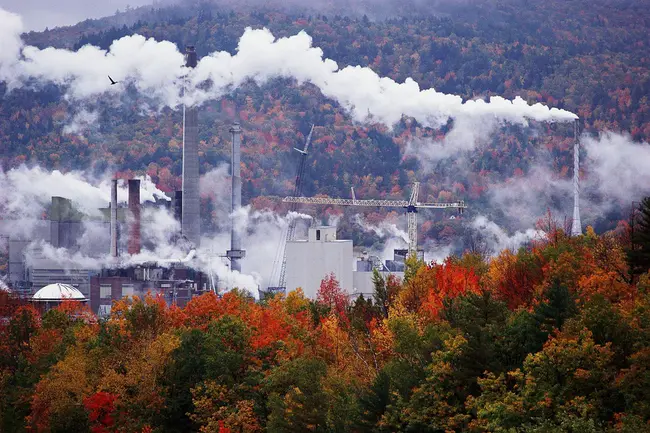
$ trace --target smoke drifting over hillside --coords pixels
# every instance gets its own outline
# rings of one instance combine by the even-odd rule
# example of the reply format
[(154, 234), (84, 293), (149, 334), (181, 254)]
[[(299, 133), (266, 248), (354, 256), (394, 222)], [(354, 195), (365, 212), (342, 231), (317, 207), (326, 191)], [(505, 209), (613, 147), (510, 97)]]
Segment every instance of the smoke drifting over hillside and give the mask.
[(611, 132), (603, 132), (597, 137), (584, 136), (581, 142), (586, 154), (585, 167), (586, 171), (587, 185), (607, 200), (605, 202), (612, 206), (619, 202), (630, 202), (650, 193), (650, 144), (645, 142), (634, 142), (628, 134), (622, 134)]
[[(519, 97), (509, 100), (494, 95), (488, 102), (479, 99), (464, 101), (457, 95), (443, 94), (432, 89), (422, 89), (409, 77), (402, 84), (380, 76), (367, 67), (348, 66), (341, 69), (334, 60), (323, 58), (322, 49), (312, 46), (312, 38), (305, 31), (291, 37), (276, 39), (268, 29), (246, 29), (239, 42), (236, 55), (219, 51), (202, 58), (195, 69), (185, 68), (183, 54), (170, 42), (147, 39), (139, 35), (127, 36), (113, 42), (108, 52), (88, 45), (75, 52), (52, 48), (42, 49), (23, 45), (20, 39), (20, 16), (0, 10), (0, 45), (11, 47), (0, 59), (0, 78), (8, 83), (11, 88), (35, 82), (51, 82), (65, 87), (69, 98), (84, 100), (102, 95), (117, 95), (125, 85), (130, 85), (159, 104), (176, 108), (180, 103), (199, 104), (218, 98), (250, 79), (262, 83), (273, 77), (290, 77), (301, 83), (309, 82), (319, 87), (324, 95), (336, 100), (349, 110), (354, 120), (379, 122), (391, 127), (404, 116), (411, 116), (425, 126), (440, 127), (451, 119), (465, 119), (465, 125), (474, 121), (510, 122), (525, 125), (528, 120), (555, 122), (570, 122), (577, 118), (576, 114), (538, 104), (530, 105)], [(109, 86), (107, 73), (123, 83), (117, 86)]]

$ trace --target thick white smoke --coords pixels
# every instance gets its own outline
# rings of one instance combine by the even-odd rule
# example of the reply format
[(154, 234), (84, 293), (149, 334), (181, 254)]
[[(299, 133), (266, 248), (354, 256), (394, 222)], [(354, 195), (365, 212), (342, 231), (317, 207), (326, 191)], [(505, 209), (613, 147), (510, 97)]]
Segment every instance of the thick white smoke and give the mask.
[(6, 283), (5, 284), (4, 277), (2, 276), (0, 276), (0, 291), (10, 292), (11, 291)]
[(597, 137), (583, 136), (581, 143), (586, 155), (580, 159), (586, 173), (583, 189), (587, 188), (596, 192), (603, 198), (607, 207), (613, 207), (622, 204), (628, 205), (632, 200), (639, 200), (644, 196), (650, 194), (650, 144), (645, 142), (634, 142), (629, 134), (623, 134), (605, 131)]
[[(141, 230), (142, 246), (141, 253), (134, 255), (121, 254), (117, 260), (109, 255), (108, 247), (110, 243), (108, 223), (100, 218), (87, 218), (82, 221), (83, 232), (74, 249), (56, 248), (44, 241), (42, 220), (52, 195), (56, 195), (71, 199), (75, 207), (90, 216), (99, 216), (98, 208), (106, 208), (110, 200), (110, 180), (106, 176), (96, 179), (83, 172), (61, 173), (57, 171), (49, 172), (38, 167), (30, 168), (23, 166), (6, 172), (0, 172), (0, 189), (4, 192), (0, 197), (0, 233), (33, 241), (26, 250), (26, 264), (33, 264), (40, 260), (47, 260), (66, 270), (83, 269), (98, 270), (104, 267), (124, 267), (151, 262), (166, 267), (187, 259), (188, 252), (186, 245), (178, 241), (180, 226), (166, 207), (143, 207), (141, 215)], [(273, 258), (290, 219), (310, 220), (311, 216), (294, 212), (284, 217), (267, 210), (257, 211), (244, 206), (234, 219), (247, 253), (242, 261), (243, 273), (231, 272), (228, 261), (223, 258), (230, 245), (230, 189), (223, 165), (201, 177), (201, 196), (211, 198), (217, 210), (216, 217), (224, 219), (216, 225), (220, 228), (215, 234), (204, 236), (201, 247), (193, 258), (185, 264), (206, 273), (219, 282), (218, 288), (225, 290), (235, 287), (257, 293), (257, 288), (272, 284)], [(165, 197), (147, 177), (141, 181), (141, 202)], [(125, 184), (118, 189), (118, 202), (127, 202), (128, 192)], [(127, 232), (120, 237), (120, 251), (126, 251)], [(49, 225), (45, 231), (49, 234)]]
[[(55, 170), (50, 172), (38, 167), (28, 167), (23, 165), (5, 172), (0, 171), (0, 189), (4, 192), (0, 197), (0, 208), (1, 214), (4, 218), (13, 219), (27, 217), (31, 218), (40, 217), (44, 208), (51, 200), (51, 196), (60, 196), (70, 199), (82, 212), (97, 216), (99, 208), (105, 208), (110, 201), (111, 176), (107, 174), (97, 179), (79, 171), (73, 171), (65, 173)], [(170, 200), (164, 193), (158, 189), (149, 176), (135, 177), (141, 180), (141, 188), (140, 197), (142, 203), (159, 199)], [(118, 202), (126, 202), (128, 198), (128, 188), (125, 182), (119, 181), (118, 186)]]
[(403, 230), (397, 227), (397, 225), (386, 221), (382, 221), (377, 225), (371, 224), (364, 220), (362, 216), (357, 213), (354, 217), (354, 223), (360, 227), (365, 232), (373, 233), (382, 239), (387, 238), (389, 239), (396, 238), (408, 244), (408, 234)]
[(540, 240), (545, 237), (545, 233), (539, 230), (532, 229), (528, 229), (524, 231), (516, 231), (514, 234), (510, 235), (502, 228), (494, 222), (490, 220), (485, 216), (479, 215), (471, 222), (471, 227), (480, 232), (486, 244), (487, 249), (494, 254), (498, 254), (502, 250), (508, 249), (515, 252), (522, 245), (532, 240)]
[(405, 157), (412, 156), (416, 157), (421, 163), (424, 170), (430, 171), (434, 169), (436, 163), (440, 161), (468, 154), (486, 142), (495, 131), (501, 122), (494, 116), (484, 116), (480, 117), (459, 117), (455, 119), (454, 126), (443, 138), (438, 140), (431, 138), (417, 138), (408, 142), (404, 152)]
[(370, 120), (392, 126), (404, 116), (413, 117), (425, 126), (436, 127), (443, 125), (450, 119), (483, 119), (482, 122), (496, 120), (524, 124), (529, 120), (556, 122), (569, 122), (578, 118), (575, 114), (540, 104), (530, 105), (519, 97), (511, 101), (495, 95), (489, 101), (479, 100), (463, 101), (460, 96), (440, 93), (432, 89), (421, 89), (415, 81), (409, 78), (403, 83), (398, 83), (389, 78), (381, 77), (368, 67), (348, 66), (341, 69), (334, 60), (323, 58), (322, 49), (312, 46), (312, 39), (305, 31), (290, 37), (276, 39), (269, 30), (247, 28), (241, 38), (235, 55), (225, 52), (216, 52), (201, 59), (195, 69), (189, 70), (183, 66), (183, 56), (171, 42), (146, 39), (139, 35), (127, 36), (113, 42), (108, 51), (87, 45), (76, 52), (62, 49), (48, 48), (42, 50), (32, 46), (23, 46), (19, 37), (21, 27), (17, 15), (0, 10), (0, 45), (11, 47), (0, 58), (0, 78), (14, 86), (35, 80), (39, 82), (52, 82), (67, 87), (68, 97), (86, 99), (104, 94), (121, 92), (122, 86), (110, 86), (107, 75), (132, 85), (144, 94), (158, 100), (162, 104), (174, 107), (181, 103), (198, 104), (220, 97), (250, 79), (260, 83), (275, 77), (292, 77), (300, 83), (309, 82), (319, 87), (325, 96), (335, 99), (350, 111), (356, 121)]

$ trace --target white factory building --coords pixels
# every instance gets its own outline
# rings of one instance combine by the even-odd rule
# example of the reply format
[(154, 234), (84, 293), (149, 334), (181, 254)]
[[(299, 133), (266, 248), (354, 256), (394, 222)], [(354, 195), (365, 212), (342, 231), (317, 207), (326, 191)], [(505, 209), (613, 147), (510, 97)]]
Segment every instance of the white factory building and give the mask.
[(320, 226), (309, 228), (307, 240), (300, 240), (288, 241), (286, 248), (286, 273), (287, 277), (286, 286), (287, 292), (301, 287), (306, 297), (316, 300), (321, 281), (329, 275), (333, 273), (342, 288), (352, 297), (363, 294), (366, 298), (372, 296), (374, 287), (372, 281), (373, 269), (377, 269), (384, 275), (392, 274), (402, 278), (403, 274), (402, 267), (389, 266), (396, 271), (391, 273), (376, 257), (374, 261), (366, 255), (359, 257), (354, 256), (352, 240), (337, 239), (337, 228), (332, 226)]

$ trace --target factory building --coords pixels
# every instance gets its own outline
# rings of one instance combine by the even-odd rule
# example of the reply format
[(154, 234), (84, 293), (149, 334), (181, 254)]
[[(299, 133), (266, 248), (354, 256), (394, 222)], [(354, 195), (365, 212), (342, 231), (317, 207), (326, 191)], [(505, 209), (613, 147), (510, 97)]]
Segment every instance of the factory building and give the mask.
[[(0, 231), (7, 239), (9, 258), (8, 281), (14, 292), (21, 298), (33, 300), (36, 293), (47, 287), (72, 287), (89, 302), (92, 312), (107, 315), (112, 301), (131, 295), (143, 296), (148, 292), (161, 295), (171, 304), (185, 305), (194, 296), (208, 290), (207, 279), (203, 274), (190, 268), (179, 260), (166, 261), (163, 267), (157, 263), (140, 263), (133, 266), (119, 267), (119, 256), (124, 254), (137, 255), (141, 250), (142, 244), (149, 244), (148, 240), (142, 238), (141, 225), (140, 180), (132, 179), (128, 181), (128, 206), (117, 206), (117, 181), (112, 181), (111, 202), (107, 208), (99, 209), (97, 218), (86, 215), (75, 209), (71, 200), (61, 197), (52, 197), (47, 213), (48, 219), (18, 222), (20, 227), (29, 227), (29, 236), (10, 229), (17, 226), (15, 221), (0, 221)], [(116, 259), (116, 267), (108, 269), (98, 266), (85, 266), (72, 259), (63, 260), (55, 254), (46, 254), (45, 248), (66, 249), (60, 256), (73, 256), (77, 252), (88, 259), (105, 257), (110, 254)], [(90, 222), (97, 231), (92, 234), (110, 240), (110, 244), (94, 238), (84, 244), (82, 252), (80, 242), (86, 231)], [(152, 203), (147, 201), (147, 206), (170, 206), (170, 202), (164, 201)], [(92, 263), (94, 260), (80, 260), (81, 263)]]
[(336, 236), (336, 227), (321, 226), (309, 228), (307, 240), (296, 240), (287, 242), (286, 250), (287, 258), (287, 290), (292, 290), (300, 287), (308, 298), (315, 299), (322, 280), (332, 272), (343, 289), (350, 290), (352, 284), (353, 245), (351, 240), (338, 240)]
[[(189, 262), (200, 245), (201, 228), (200, 221), (198, 126), (198, 107), (183, 105), (183, 136), (182, 191), (177, 191), (165, 204), (180, 224), (182, 232), (175, 238), (176, 246), (191, 253), (183, 260), (163, 260), (156, 263), (139, 263), (125, 269), (120, 267), (120, 256), (126, 253), (137, 257), (143, 247), (154, 246), (142, 238), (141, 225), (140, 180), (134, 179), (128, 180), (128, 207), (119, 207), (117, 201), (117, 180), (112, 181), (109, 207), (100, 211), (99, 230), (108, 235), (105, 243), (94, 232), (90, 244), (99, 251), (92, 251), (91, 257), (110, 256), (115, 264), (112, 269), (87, 269), (81, 265), (62, 264), (39, 251), (39, 245), (47, 244), (73, 254), (79, 251), (79, 239), (84, 236), (88, 216), (76, 211), (69, 199), (53, 196), (47, 220), (33, 221), (27, 235), (21, 236), (0, 223), (0, 236), (8, 237), (9, 255), (9, 282), (15, 293), (24, 298), (30, 297), (39, 289), (50, 283), (64, 283), (74, 287), (89, 299), (93, 311), (106, 313), (112, 301), (128, 295), (143, 295), (149, 291), (161, 294), (171, 303), (183, 305), (193, 296), (208, 290), (208, 277), (192, 269)], [(236, 121), (230, 129), (232, 137), (231, 173), (232, 181), (232, 215), (236, 215), (241, 207), (240, 151), (242, 129)], [(246, 255), (241, 245), (240, 234), (233, 219), (231, 234), (231, 248), (226, 253), (233, 271), (241, 271), (241, 259)], [(186, 66), (191, 69), (197, 66), (197, 53), (192, 45), (186, 48)], [(214, 290), (219, 282), (211, 281), (210, 289)], [(29, 263), (25, 258), (29, 247)], [(88, 241), (84, 253), (88, 254)]]
[(202, 273), (181, 265), (174, 265), (170, 267), (162, 267), (153, 263), (124, 269), (105, 269), (90, 279), (90, 305), (92, 310), (100, 316), (105, 316), (110, 314), (112, 302), (127, 296), (137, 296), (142, 297), (149, 293), (162, 296), (169, 305), (185, 306), (193, 296), (198, 296), (210, 289), (206, 276)]
[(287, 290), (302, 289), (306, 297), (316, 300), (321, 281), (332, 273), (342, 287), (352, 298), (362, 295), (367, 298), (372, 296), (374, 291), (373, 278), (373, 271), (376, 270), (385, 277), (392, 274), (403, 279), (404, 271), (404, 260), (406, 256), (406, 250), (395, 250), (395, 256), (393, 260), (387, 260), (384, 265), (379, 258), (365, 253), (355, 259), (353, 252), (353, 241), (337, 239), (337, 228), (330, 226), (310, 227), (307, 240), (300, 240), (288, 241), (286, 249), (287, 259)]

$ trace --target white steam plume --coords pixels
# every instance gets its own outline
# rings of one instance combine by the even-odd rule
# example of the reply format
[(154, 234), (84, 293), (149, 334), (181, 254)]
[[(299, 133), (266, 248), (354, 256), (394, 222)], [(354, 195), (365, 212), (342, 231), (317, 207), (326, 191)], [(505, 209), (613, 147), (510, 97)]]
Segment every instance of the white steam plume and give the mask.
[(387, 221), (383, 221), (378, 225), (374, 225), (367, 222), (357, 213), (354, 218), (354, 222), (365, 232), (371, 232), (381, 238), (396, 238), (408, 244), (408, 234), (402, 229), (398, 228), (396, 224)]
[(628, 134), (622, 134), (611, 132), (603, 132), (596, 138), (584, 135), (581, 141), (586, 153), (584, 165), (586, 173), (586, 178), (582, 186), (595, 191), (604, 199), (609, 208), (618, 205), (622, 202), (626, 204), (633, 200), (637, 200), (650, 193), (650, 144), (646, 142), (634, 142)]
[[(633, 201), (637, 201), (650, 193), (650, 144), (643, 142), (634, 142), (629, 135), (603, 131), (598, 137), (581, 136), (582, 147), (581, 210), (584, 220), (592, 222), (601, 218), (607, 213), (628, 206)], [(513, 177), (503, 182), (490, 185), (487, 195), (491, 208), (501, 210), (510, 226), (519, 229), (533, 227), (539, 218), (543, 217), (547, 210), (560, 219), (571, 214), (573, 186), (570, 176), (562, 177), (549, 166), (551, 159), (537, 156), (538, 162), (531, 167), (526, 175), (521, 177)]]
[[(6, 218), (38, 217), (50, 201), (52, 196), (59, 196), (70, 199), (79, 209), (87, 213), (96, 215), (99, 208), (105, 208), (110, 201), (110, 194), (111, 182), (110, 175), (105, 175), (100, 179), (92, 179), (82, 172), (74, 171), (63, 173), (57, 170), (49, 172), (39, 167), (28, 167), (23, 165), (5, 172), (0, 171), (0, 189), (4, 192), (0, 197), (0, 207), (1, 215)], [(165, 193), (159, 190), (148, 176), (135, 177), (141, 180), (141, 188), (140, 197), (142, 203), (159, 199), (169, 200)], [(126, 203), (128, 196), (128, 189), (125, 182), (118, 182), (118, 201)]]
[(509, 249), (514, 252), (521, 246), (530, 241), (536, 239), (542, 239), (546, 236), (543, 231), (531, 229), (523, 231), (516, 231), (514, 234), (510, 235), (502, 228), (485, 216), (479, 215), (471, 222), (471, 227), (481, 233), (488, 249), (494, 254), (498, 254), (501, 250)]
[[(82, 269), (98, 270), (105, 267), (114, 268), (122, 268), (147, 263), (155, 263), (160, 266), (167, 267), (180, 263), (189, 255), (183, 243), (175, 241), (180, 228), (167, 209), (161, 208), (143, 208), (141, 226), (143, 246), (140, 253), (132, 256), (124, 254), (116, 259), (110, 256), (107, 251), (97, 251), (97, 243), (108, 245), (108, 228), (106, 224), (90, 221), (84, 223), (85, 234), (79, 240), (78, 250), (70, 250), (63, 248), (56, 248), (46, 242), (34, 241), (26, 250), (26, 264), (35, 263), (39, 260), (48, 260), (65, 270)], [(270, 211), (252, 211), (246, 206), (241, 216), (243, 220), (240, 225), (244, 233), (243, 237), (244, 245), (248, 245), (246, 257), (241, 261), (245, 272), (231, 271), (222, 257), (230, 244), (230, 232), (224, 232), (211, 236), (206, 236), (202, 239), (201, 247), (193, 258), (183, 264), (218, 278), (220, 290), (227, 290), (235, 287), (248, 290), (257, 296), (257, 288), (268, 284), (272, 269), (272, 258), (287, 220)], [(120, 240), (124, 250), (126, 240), (124, 235)], [(295, 217), (306, 217), (296, 213)]]
[(570, 205), (570, 198), (573, 190), (571, 179), (567, 178), (561, 178), (548, 167), (541, 163), (532, 167), (526, 176), (510, 178), (503, 182), (491, 185), (487, 193), (491, 207), (502, 212), (510, 225), (518, 229), (533, 227), (539, 218), (543, 216), (549, 208), (554, 215), (565, 215), (569, 209), (557, 208), (552, 202), (552, 197), (562, 197), (558, 205)]
[[(132, 84), (136, 89), (166, 105), (174, 107), (181, 103), (198, 104), (219, 97), (251, 78), (259, 83), (274, 77), (293, 77), (300, 83), (309, 82), (319, 87), (324, 95), (338, 101), (351, 112), (354, 119), (360, 121), (372, 120), (392, 126), (405, 115), (413, 117), (425, 126), (438, 127), (445, 124), (449, 118), (496, 119), (524, 125), (530, 120), (557, 122), (569, 122), (578, 118), (574, 113), (538, 104), (530, 105), (518, 96), (512, 101), (495, 95), (487, 102), (481, 99), (465, 101), (459, 96), (440, 93), (432, 89), (421, 89), (413, 79), (407, 78), (403, 84), (386, 77), (381, 77), (368, 67), (350, 66), (340, 69), (334, 60), (323, 58), (323, 50), (312, 46), (312, 38), (303, 31), (293, 36), (277, 39), (266, 29), (246, 29), (239, 42), (236, 56), (226, 52), (216, 52), (201, 59), (196, 68), (189, 70), (183, 66), (183, 56), (171, 42), (146, 39), (139, 35), (127, 36), (113, 42), (108, 51), (91, 46), (84, 46), (76, 52), (62, 49), (48, 48), (42, 50), (32, 46), (23, 46), (19, 38), (21, 29), (19, 17), (0, 9), (0, 45), (4, 46), (0, 61), (0, 78), (15, 86), (34, 80), (67, 86), (68, 97), (86, 99), (108, 93), (117, 94), (123, 86), (109, 86), (107, 73), (124, 83)], [(181, 99), (181, 89), (186, 83), (188, 88)]]
[(483, 116), (479, 118), (473, 117), (460, 117), (455, 119), (454, 126), (442, 139), (438, 140), (431, 138), (414, 138), (408, 142), (404, 152), (404, 157), (413, 156), (417, 157), (422, 164), (424, 169), (428, 171), (432, 171), (435, 163), (446, 159), (459, 157), (458, 155), (469, 153), (487, 141), (500, 123), (496, 117)]
[(11, 292), (11, 291), (6, 283), (5, 284), (4, 277), (2, 276), (0, 276), (0, 291)]

